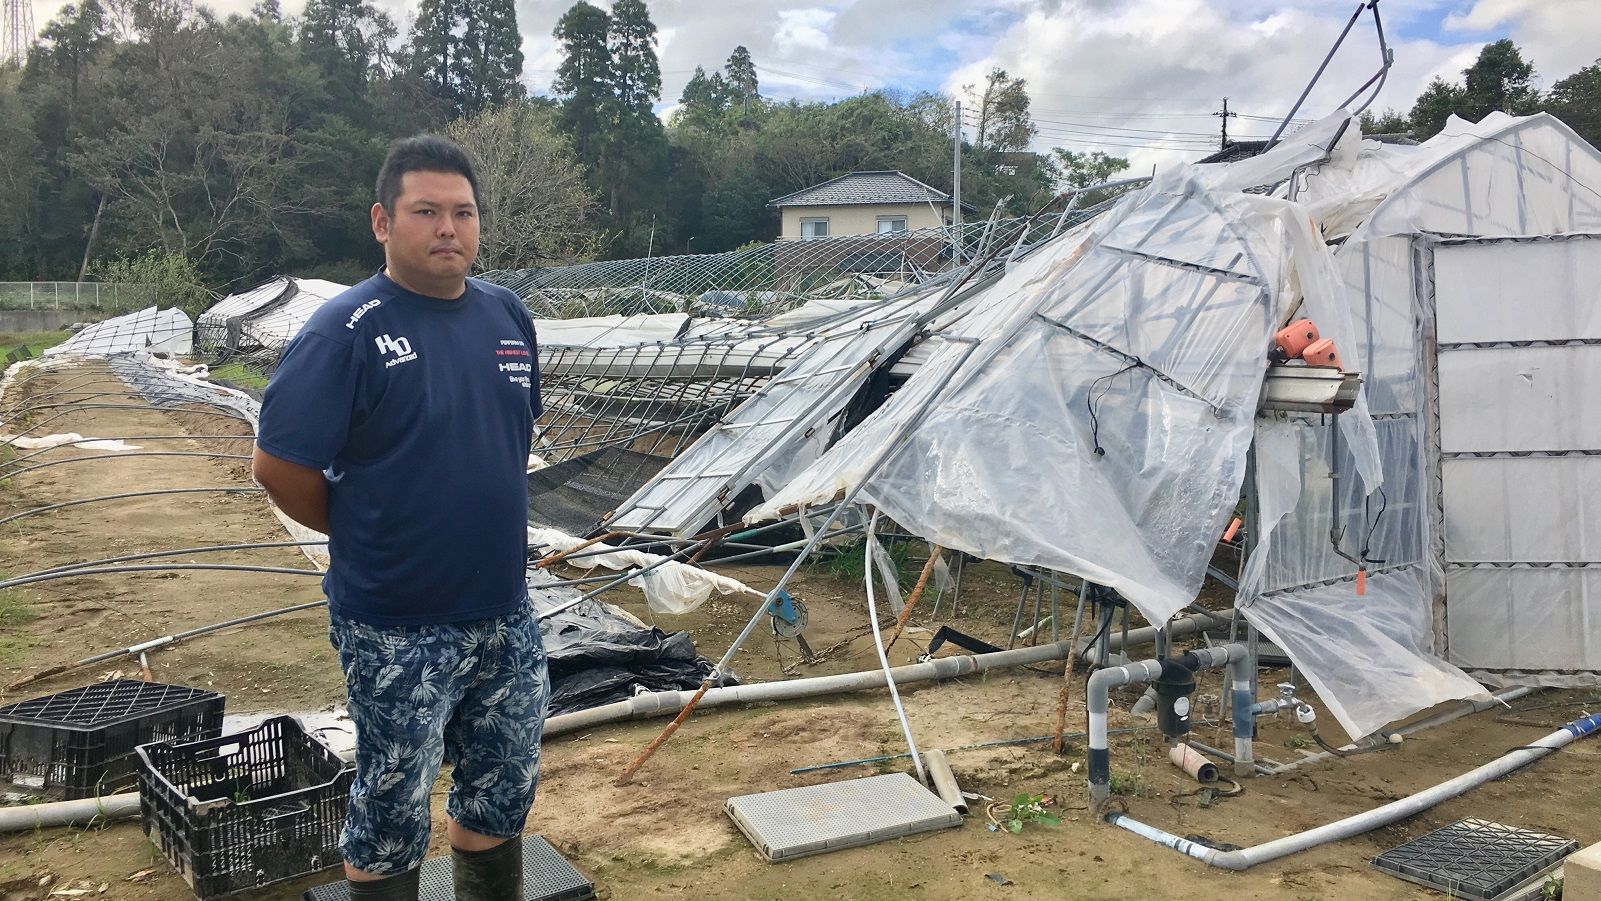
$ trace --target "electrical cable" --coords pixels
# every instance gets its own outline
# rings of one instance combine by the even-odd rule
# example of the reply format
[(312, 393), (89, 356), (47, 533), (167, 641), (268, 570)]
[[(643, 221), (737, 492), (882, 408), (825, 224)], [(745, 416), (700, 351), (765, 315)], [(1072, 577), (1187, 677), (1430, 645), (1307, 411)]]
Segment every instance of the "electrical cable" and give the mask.
[(1107, 381), (1107, 386), (1102, 392), (1102, 399), (1109, 392), (1111, 385), (1111, 380), (1124, 373), (1143, 365), (1142, 361), (1136, 356), (1131, 363), (1112, 373), (1099, 377), (1092, 382), (1086, 394), (1086, 405), (1092, 429), (1092, 442), (1094, 454), (1099, 457), (1104, 456), (1105, 451), (1098, 441), (1099, 421), (1095, 408), (1095, 401), (1094, 396), (1097, 386), (1103, 381)]

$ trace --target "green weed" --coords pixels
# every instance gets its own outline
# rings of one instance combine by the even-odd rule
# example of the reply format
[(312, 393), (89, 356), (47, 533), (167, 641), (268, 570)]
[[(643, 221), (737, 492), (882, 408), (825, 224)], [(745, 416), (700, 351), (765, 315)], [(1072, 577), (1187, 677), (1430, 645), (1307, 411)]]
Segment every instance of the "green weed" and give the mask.
[(1001, 824), (1005, 829), (1014, 834), (1020, 833), (1026, 823), (1054, 826), (1061, 824), (1060, 817), (1046, 809), (1046, 804), (1050, 803), (1046, 796), (1023, 793), (1016, 796), (1001, 818)]

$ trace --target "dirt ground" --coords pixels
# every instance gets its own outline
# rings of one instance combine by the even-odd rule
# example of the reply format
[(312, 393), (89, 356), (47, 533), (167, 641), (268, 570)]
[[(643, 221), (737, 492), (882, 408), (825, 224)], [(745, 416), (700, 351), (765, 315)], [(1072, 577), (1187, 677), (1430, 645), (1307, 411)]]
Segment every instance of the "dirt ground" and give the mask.
[[(1601, 744), (1581, 741), (1533, 766), (1395, 826), (1237, 874), (1222, 873), (1089, 819), (1085, 807), (1083, 742), (1057, 757), (1045, 744), (953, 751), (949, 757), (962, 788), (1004, 802), (1021, 793), (1052, 795), (1061, 826), (1030, 824), (1019, 834), (988, 830), (982, 801), (960, 828), (778, 864), (765, 863), (723, 813), (723, 802), (737, 795), (910, 768), (905, 760), (795, 776), (792, 768), (903, 752), (905, 746), (886, 693), (878, 691), (789, 703), (715, 709), (694, 715), (626, 788), (612, 784), (620, 770), (662, 728), (661, 720), (620, 724), (553, 738), (545, 745), (540, 792), (528, 829), (544, 835), (610, 898), (793, 899), (1027, 899), (1161, 897), (1266, 899), (1425, 898), (1434, 894), (1369, 869), (1368, 861), (1384, 849), (1470, 815), (1565, 835), (1587, 844), (1601, 840), (1594, 784)], [(1544, 692), (1516, 701), (1518, 711), (1475, 715), (1407, 739), (1401, 749), (1319, 764), (1298, 777), (1247, 780), (1242, 794), (1202, 808), (1153, 733), (1114, 738), (1113, 767), (1133, 815), (1173, 832), (1250, 845), (1359, 812), (1461, 773), (1596, 706), (1595, 692)], [(315, 578), (224, 572), (188, 571), (80, 577), (12, 590), (0, 598), (0, 680), (6, 683), (53, 665), (189, 628), (321, 598)], [(287, 539), (260, 494), (190, 494), (77, 506), (0, 526), (0, 567), (10, 577), (60, 564), (151, 550)], [(342, 703), (342, 683), (326, 640), (326, 614), (314, 609), (160, 649), (149, 658), (155, 679), (225, 692), (229, 714), (320, 711)], [(86, 829), (53, 829), (0, 836), (0, 901), (40, 901), (64, 890), (117, 899), (181, 899), (193, 896), (132, 820)], [(919, 745), (944, 748), (1046, 734), (1053, 726), (1060, 669), (1012, 670), (902, 690)], [(739, 675), (754, 681), (876, 668), (861, 586), (814, 568), (803, 570), (793, 590), (810, 608), (809, 642), (827, 659), (804, 665), (795, 645), (759, 631), (735, 660)], [(0, 516), (62, 500), (152, 488), (249, 486), (242, 463), (198, 457), (131, 457), (49, 467), (0, 482)], [(1018, 596), (1019, 581), (1003, 568), (988, 564), (967, 570), (957, 617), (946, 599), (938, 621), (1003, 644)], [(91, 436), (237, 434), (244, 426), (221, 418), (104, 409), (75, 411), (45, 428)], [(627, 589), (611, 599), (665, 629), (689, 629), (705, 655), (717, 658), (751, 614), (751, 598), (723, 597), (684, 617), (652, 617), (639, 594)], [(138, 662), (127, 658), (50, 678), (0, 697), (4, 704), (85, 684), (117, 671), (137, 678)], [(1298, 726), (1270, 719), (1262, 727), (1258, 756), (1293, 761), (1304, 743)], [(297, 550), (277, 549), (176, 558), (184, 560), (310, 568)], [(247, 440), (139, 442), (149, 449), (249, 453)], [(94, 373), (79, 370), (42, 377), (0, 400), (2, 408)], [(333, 871), (238, 896), (247, 899), (291, 899), (336, 875)], [(892, 663), (910, 662), (937, 623), (914, 618), (919, 628), (892, 651)], [(723, 570), (757, 588), (770, 588), (782, 570), (774, 566), (737, 566)], [(1195, 737), (1216, 747), (1229, 741), (1225, 726), (1201, 726)], [(1112, 727), (1139, 725), (1126, 715), (1132, 695), (1114, 705)], [(1068, 729), (1083, 729), (1082, 694), (1076, 690)], [(97, 454), (58, 448), (29, 462)], [(1217, 695), (1220, 675), (1207, 673), (1198, 693)], [(448, 780), (434, 790), (437, 824)], [(430, 853), (449, 853), (441, 827)], [(1260, 681), (1268, 687), (1286, 674), (1264, 670)]]

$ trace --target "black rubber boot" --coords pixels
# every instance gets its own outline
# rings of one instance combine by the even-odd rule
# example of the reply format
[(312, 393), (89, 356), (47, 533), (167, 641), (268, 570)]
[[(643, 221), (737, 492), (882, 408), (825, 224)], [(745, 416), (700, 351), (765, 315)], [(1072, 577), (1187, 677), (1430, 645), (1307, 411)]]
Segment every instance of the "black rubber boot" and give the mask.
[(473, 852), (452, 848), (452, 861), (455, 897), (459, 901), (524, 901), (522, 839), (518, 835), (488, 850)]
[(349, 898), (353, 901), (418, 901), (420, 888), (420, 868), (414, 868), (404, 873), (378, 880), (366, 881), (347, 880), (349, 888)]

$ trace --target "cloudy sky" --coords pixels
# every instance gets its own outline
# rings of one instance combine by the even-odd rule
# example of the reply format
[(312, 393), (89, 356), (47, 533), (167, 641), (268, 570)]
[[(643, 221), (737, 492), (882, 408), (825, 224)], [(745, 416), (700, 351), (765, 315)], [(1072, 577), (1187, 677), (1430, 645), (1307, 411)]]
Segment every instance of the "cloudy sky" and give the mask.
[[(1225, 95), (1240, 118), (1230, 120), (1230, 134), (1244, 137), (1269, 135), (1358, 5), (1354, 0), (772, 0), (647, 0), (659, 29), (666, 112), (696, 65), (717, 68), (740, 43), (752, 50), (765, 96), (807, 100), (841, 98), (871, 89), (936, 90), (957, 94), (996, 65), (1027, 79), (1039, 132), (1038, 150), (1060, 145), (1130, 157), (1136, 167), (1197, 156), (1215, 144), (1219, 119), (1212, 115)], [(1601, 56), (1601, 0), (1384, 0), (1380, 8), (1397, 61), (1376, 107), (1406, 109), (1435, 74), (1456, 78), (1484, 42), (1511, 36), (1535, 65), (1543, 88)], [(1302, 114), (1318, 115), (1344, 99), (1375, 70), (1379, 57), (1370, 16), (1362, 17)], [(532, 92), (547, 93), (560, 57), (550, 31), (572, 0), (518, 0), (519, 23), (524, 34), (525, 80)], [(407, 30), (416, 0), (377, 0)], [(35, 21), (40, 27), (64, 5), (55, 0), (34, 0)], [(208, 5), (222, 13), (246, 11), (254, 0), (212, 0)], [(281, 0), (286, 13), (298, 13), (305, 0)]]

